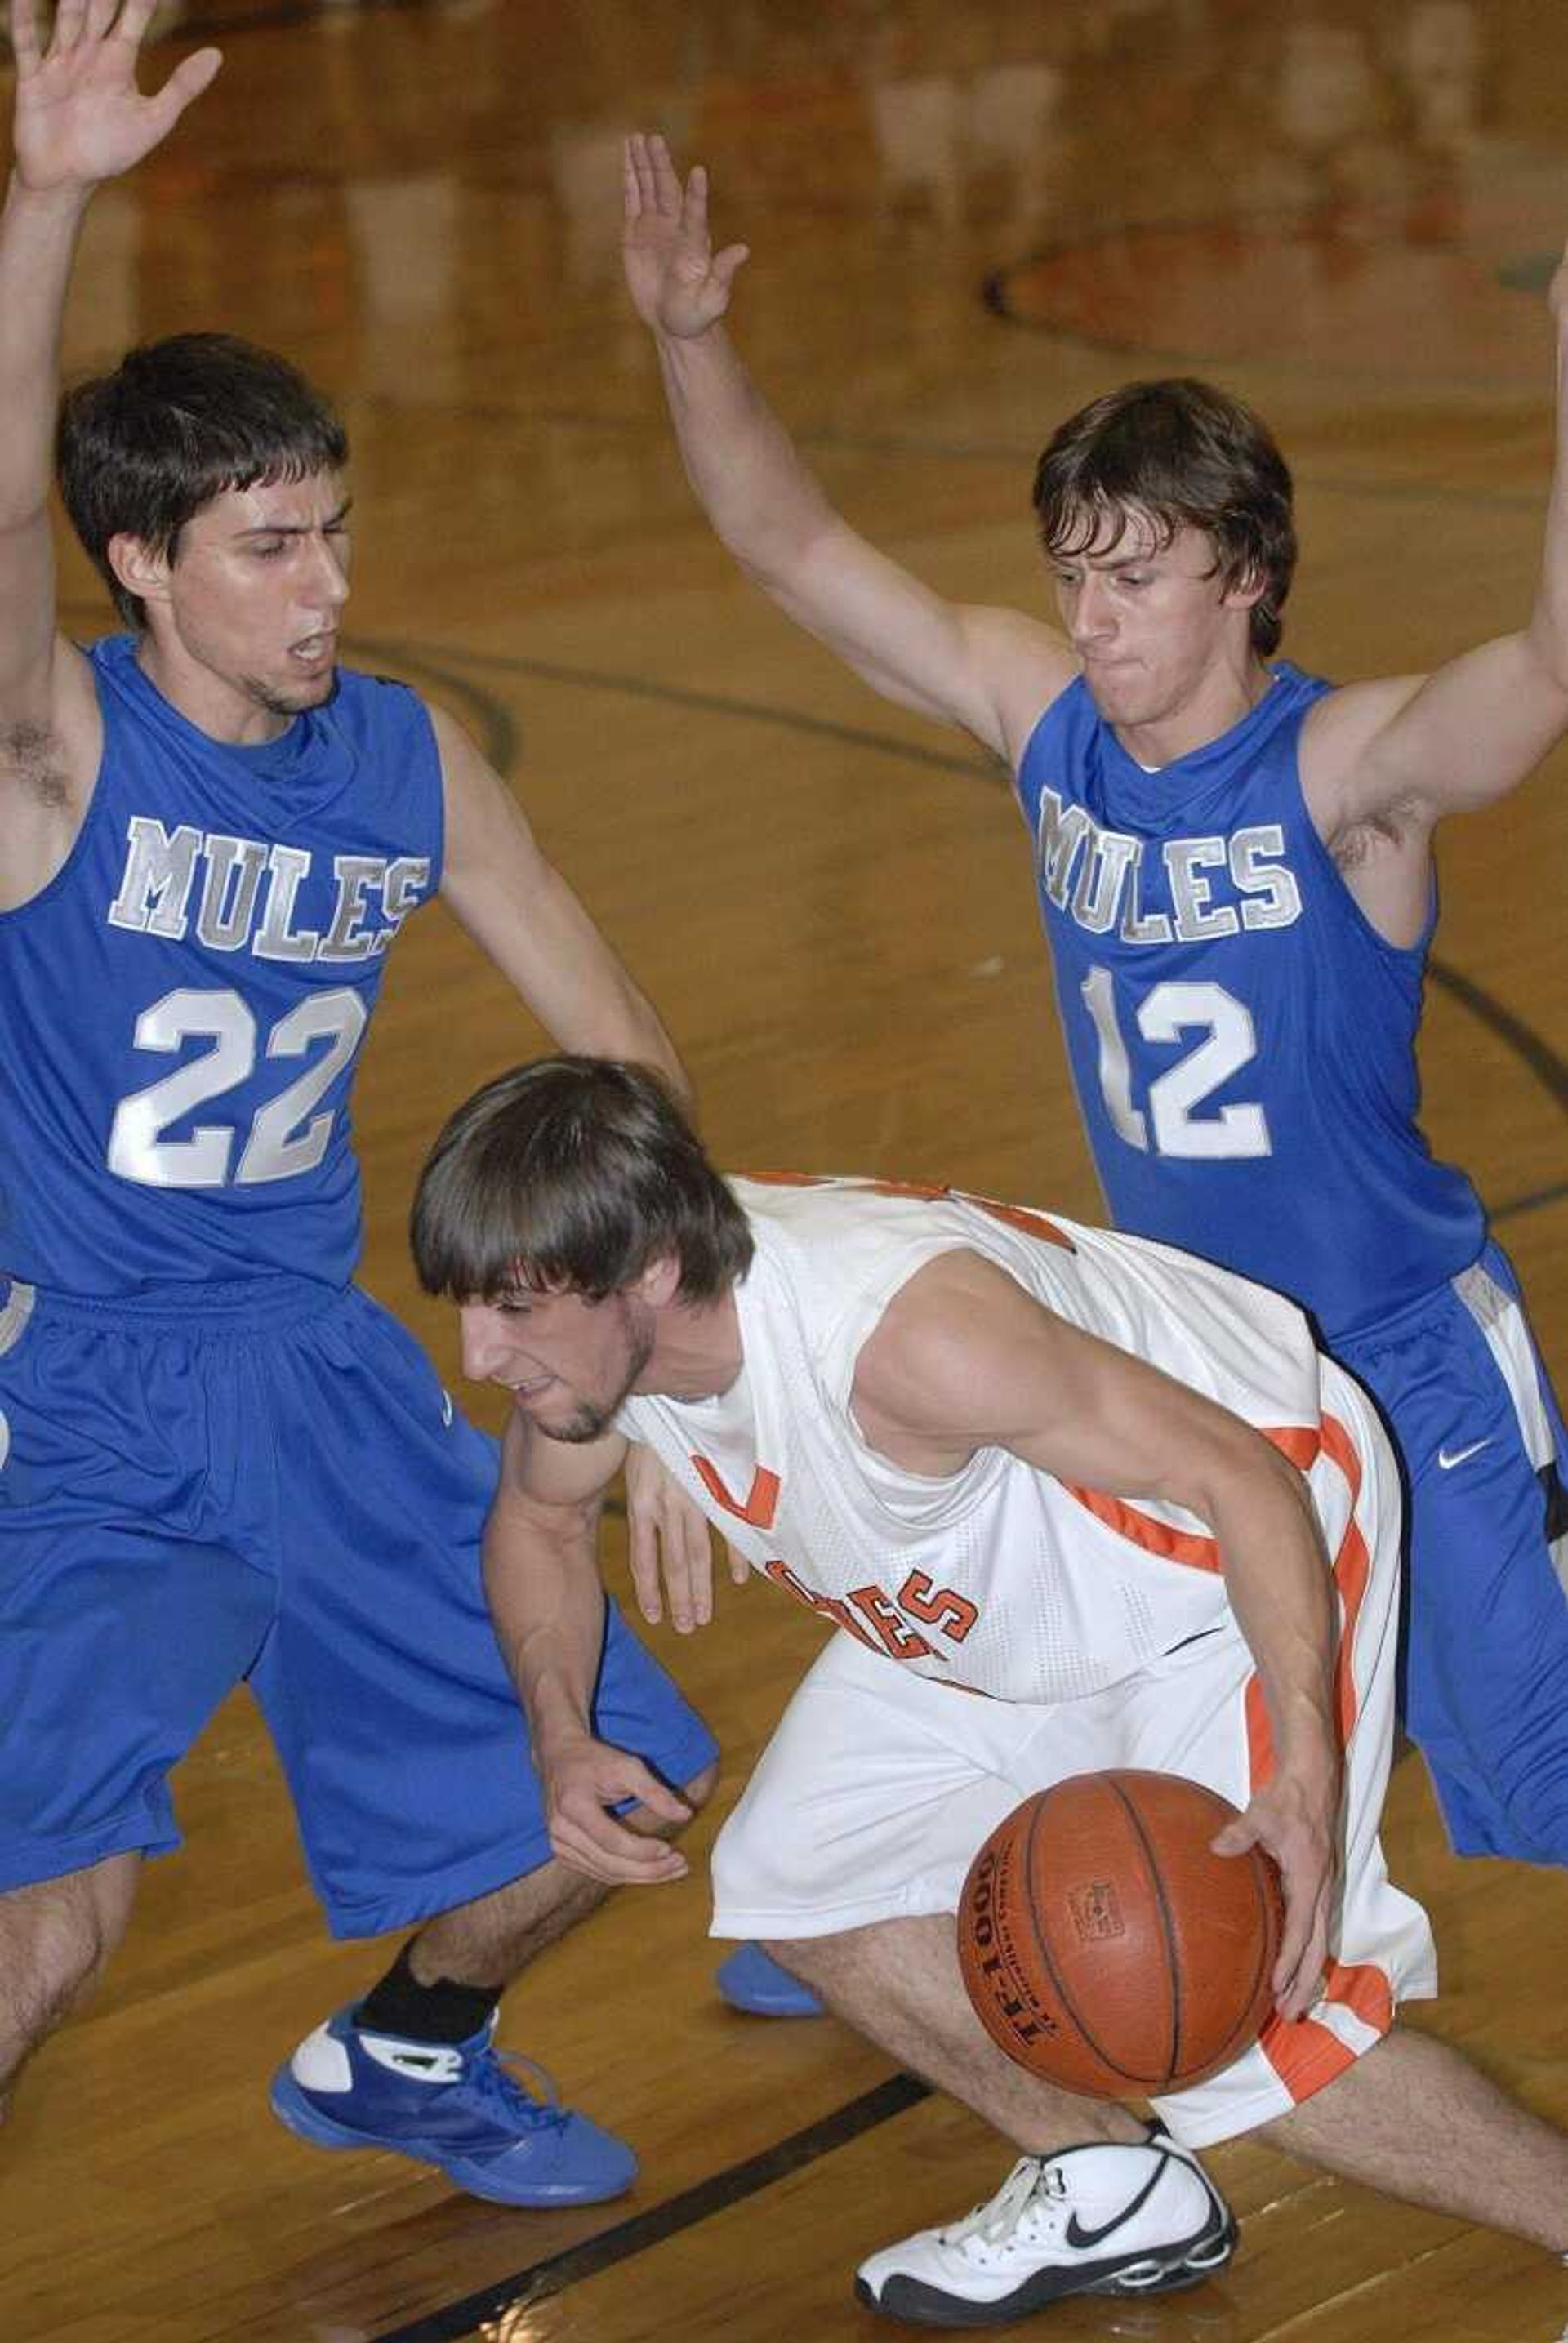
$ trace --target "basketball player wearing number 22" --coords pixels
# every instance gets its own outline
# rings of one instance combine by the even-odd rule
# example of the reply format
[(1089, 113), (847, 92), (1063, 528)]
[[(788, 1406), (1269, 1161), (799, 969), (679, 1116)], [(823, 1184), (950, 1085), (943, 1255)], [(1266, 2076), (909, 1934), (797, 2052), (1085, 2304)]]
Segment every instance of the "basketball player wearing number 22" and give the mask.
[[(1243, 2131), (1376, 2185), (1563, 2249), (1568, 2246), (1568, 2140), (1514, 2107), (1450, 2049), (1395, 2024), (1396, 2004), (1436, 1986), (1426, 1916), (1388, 1881), (1377, 1834), (1392, 1742), (1399, 1516), (1398, 1472), (1371, 1403), (1282, 1297), (1171, 1248), (947, 1192), (842, 1180), (724, 1181), (656, 1078), (624, 1064), (570, 1058), (515, 1069), (457, 1110), (420, 1177), (412, 1229), (421, 1282), (460, 1305), (466, 1368), (514, 1395), (486, 1557), (496, 1615), (528, 1711), (558, 1855), (598, 1879), (637, 1877), (647, 1851), (597, 1796), (591, 1701), (598, 1505), (632, 1438), (646, 1442), (753, 1568), (839, 1628), (798, 1691), (714, 1848), (715, 1934), (757, 1938), (878, 2046), (978, 2110), (1020, 2153), (999, 2195), (968, 2219), (870, 2257), (859, 2274), (862, 2298), (892, 2315), (961, 2326), (1020, 2316), (1074, 2292), (1155, 2292), (1196, 2282), (1229, 2259), (1233, 2224), (1192, 2150)], [(961, 1981), (953, 1919), (970, 1858), (1020, 1802), (1069, 1776), (1124, 1767), (1194, 1777), (1241, 1812), (1215, 1835), (1221, 1855), (1261, 1846), (1281, 1869), (1286, 1913), (1263, 2035), (1207, 2078), (1152, 2091), (1156, 2125), (1028, 2073), (984, 2032)]]

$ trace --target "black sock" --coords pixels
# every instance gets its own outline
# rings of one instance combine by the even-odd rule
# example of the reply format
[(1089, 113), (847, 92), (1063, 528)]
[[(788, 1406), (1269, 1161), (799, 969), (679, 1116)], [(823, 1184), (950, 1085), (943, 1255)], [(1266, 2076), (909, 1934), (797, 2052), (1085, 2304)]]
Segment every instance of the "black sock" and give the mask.
[(501, 1986), (472, 1986), (444, 1977), (427, 1986), (415, 1978), (409, 1963), (413, 1939), (404, 1946), (391, 1969), (353, 2011), (353, 2023), (361, 2028), (424, 2042), (449, 2045), (465, 2041), (483, 2028), (500, 1996)]

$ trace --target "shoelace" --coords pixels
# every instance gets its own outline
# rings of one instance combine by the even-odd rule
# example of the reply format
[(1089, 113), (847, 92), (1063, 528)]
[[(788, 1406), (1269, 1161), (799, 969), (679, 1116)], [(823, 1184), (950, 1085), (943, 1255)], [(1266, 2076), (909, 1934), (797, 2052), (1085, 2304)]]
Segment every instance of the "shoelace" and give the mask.
[(1041, 2195), (1060, 2198), (1065, 2197), (1065, 2187), (1059, 2168), (1040, 2157), (1025, 2157), (1017, 2162), (996, 2194), (943, 2233), (945, 2243), (960, 2246), (973, 2240), (991, 2247), (1005, 2241), (1036, 2198)]
[[(477, 2097), (516, 2121), (519, 2119), (532, 2128), (565, 2129), (570, 2114), (560, 2107), (558, 2090), (548, 2071), (523, 2054), (491, 2047), (476, 2058), (466, 2082)], [(508, 2070), (514, 2068), (533, 2078), (539, 2088), (529, 2090)]]

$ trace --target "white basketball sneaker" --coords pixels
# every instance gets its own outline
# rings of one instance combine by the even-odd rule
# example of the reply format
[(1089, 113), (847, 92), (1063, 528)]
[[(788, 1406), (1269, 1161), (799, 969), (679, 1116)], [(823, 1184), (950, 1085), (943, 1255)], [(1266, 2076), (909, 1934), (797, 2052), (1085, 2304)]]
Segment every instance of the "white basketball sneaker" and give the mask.
[(1234, 2249), (1238, 2232), (1229, 2208), (1195, 2158), (1154, 2124), (1144, 2144), (1078, 2146), (1018, 2161), (994, 2197), (952, 2226), (922, 2231), (870, 2257), (857, 2272), (855, 2294), (868, 2307), (906, 2321), (954, 2328), (988, 2326), (1019, 2318), (1070, 2296), (1087, 2293), (1145, 2295), (1191, 2286), (1225, 2267)]

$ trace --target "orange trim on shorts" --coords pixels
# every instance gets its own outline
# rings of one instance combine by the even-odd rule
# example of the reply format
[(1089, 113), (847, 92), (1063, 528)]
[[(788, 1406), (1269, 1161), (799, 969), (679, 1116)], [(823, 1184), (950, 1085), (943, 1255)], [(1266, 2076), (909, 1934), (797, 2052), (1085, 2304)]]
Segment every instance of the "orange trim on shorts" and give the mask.
[[(1119, 1535), (1163, 1559), (1218, 1574), (1222, 1566), (1218, 1542), (1210, 1535), (1181, 1531), (1118, 1497), (1078, 1484), (1063, 1483), (1066, 1492)], [(1308, 1471), (1324, 1444), (1321, 1431), (1308, 1426), (1259, 1427), (1263, 1436), (1302, 1473)]]
[[(1332, 1565), (1342, 1614), (1333, 1691), (1336, 1732), (1342, 1750), (1346, 1748), (1358, 1712), (1352, 1658), (1356, 1630), (1370, 1576), (1370, 1554), (1353, 1512), (1363, 1479), (1361, 1455), (1341, 1420), (1325, 1415), (1322, 1424), (1322, 1451), (1342, 1471), (1350, 1491), (1352, 1511)], [(1275, 2014), (1263, 2026), (1258, 2044), (1294, 2102), (1300, 2104), (1344, 2072), (1359, 2056), (1320, 2019), (1310, 2015), (1287, 2022)], [(1389, 2032), (1394, 2015), (1392, 1986), (1387, 1973), (1375, 1964), (1346, 1965), (1330, 1962), (1322, 2000), (1350, 2010), (1379, 2036)], [(1251, 1783), (1254, 1785), (1268, 1778), (1275, 1762), (1272, 1737), (1260, 1682), (1254, 1674), (1248, 1685), (1245, 1703)]]
[[(1276, 2013), (1265, 2023), (1259, 2038), (1259, 2046), (1295, 2103), (1307, 2099), (1350, 2066), (1360, 2054), (1344, 2043), (1332, 2029), (1310, 2014), (1297, 2020), (1284, 2021)], [(1373, 1964), (1348, 1966), (1331, 1962), (1322, 1999), (1350, 2010), (1367, 2026), (1381, 2036), (1390, 2031), (1394, 2013), (1392, 1986), (1386, 1974)]]
[(1324, 1417), (1322, 1427), (1323, 1452), (1342, 1473), (1350, 1489), (1352, 1511), (1334, 1562), (1334, 1575), (1340, 1594), (1342, 1614), (1336, 1668), (1335, 1715), (1342, 1748), (1346, 1746), (1357, 1715), (1357, 1695), (1352, 1664), (1355, 1634), (1370, 1579), (1371, 1556), (1353, 1510), (1359, 1499), (1362, 1477), (1362, 1459), (1346, 1427), (1337, 1418)]

